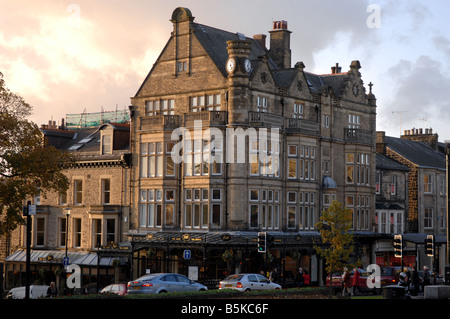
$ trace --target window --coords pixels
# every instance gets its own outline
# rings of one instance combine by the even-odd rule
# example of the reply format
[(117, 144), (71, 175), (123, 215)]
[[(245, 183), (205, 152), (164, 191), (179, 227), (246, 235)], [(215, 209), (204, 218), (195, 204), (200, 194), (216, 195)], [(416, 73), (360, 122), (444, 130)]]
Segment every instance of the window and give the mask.
[(81, 205), (83, 202), (83, 181), (81, 180), (74, 180), (73, 185), (74, 183), (74, 204), (77, 205)]
[(259, 142), (256, 140), (252, 140), (248, 142), (250, 143), (250, 175), (254, 175), (255, 176), (259, 175)]
[(97, 248), (102, 245), (102, 220), (100, 219), (93, 219), (92, 221), (92, 225), (93, 247)]
[(295, 145), (288, 145), (288, 178), (291, 179), (296, 179), (297, 177), (297, 146)]
[(381, 192), (381, 173), (382, 172), (378, 171), (377, 170), (375, 178), (376, 180), (375, 179), (376, 185), (376, 194), (380, 194)]
[(433, 208), (425, 208), (424, 211), (424, 228), (428, 229), (433, 228)]
[(257, 99), (257, 112), (267, 112), (268, 108), (268, 99), (265, 97), (258, 96)]
[(81, 247), (81, 240), (82, 222), (81, 218), (74, 218), (73, 221), (73, 246), (76, 247)]
[[(315, 212), (315, 200), (316, 194), (312, 192), (299, 192), (299, 203), (298, 207), (299, 213), (299, 228), (304, 230), (313, 229), (315, 228), (316, 219)], [(324, 196), (324, 201), (330, 199), (330, 193), (326, 200)]]
[(349, 114), (349, 128), (352, 129), (359, 129), (360, 121), (360, 116), (358, 115), (353, 114)]
[(60, 218), (58, 223), (59, 233), (59, 247), (65, 247), (66, 245), (67, 227), (66, 218)]
[(164, 213), (165, 221), (165, 226), (168, 227), (174, 227), (175, 225), (175, 214), (174, 216), (175, 210), (174, 211), (175, 205), (175, 190), (169, 189), (171, 190), (165, 190), (165, 209)]
[(316, 148), (312, 146), (302, 146), (304, 145), (300, 146), (300, 164), (299, 171), (298, 175), (301, 180), (315, 180), (316, 171)]
[(178, 72), (182, 72), (187, 71), (187, 61), (180, 61), (178, 62), (177, 63), (177, 70)]
[(175, 100), (173, 99), (163, 99), (159, 100), (158, 98), (158, 100), (148, 101), (146, 102), (145, 107), (145, 115), (148, 116), (169, 115), (174, 115), (175, 104)]
[[(207, 229), (209, 224), (209, 189), (204, 189), (199, 188), (197, 189), (185, 189), (185, 205), (184, 224), (185, 228), (190, 229)], [(214, 195), (216, 196), (216, 201), (219, 201), (217, 190)], [(220, 216), (215, 216), (219, 218), (219, 220), (215, 219), (214, 223), (220, 222)], [(215, 212), (217, 215), (219, 206), (215, 206), (216, 211)], [(219, 212), (220, 215), (220, 209)]]
[(440, 175), (439, 177), (440, 183), (439, 188), (439, 192), (441, 196), (445, 196), (446, 194), (445, 187), (446, 179), (445, 175)]
[(393, 174), (392, 176), (391, 185), (391, 195), (396, 195), (397, 191), (397, 175)]
[(303, 104), (295, 103), (294, 102), (293, 118), (297, 118), (301, 119), (303, 118), (304, 110), (304, 106)]
[(102, 154), (111, 154), (112, 152), (112, 136), (110, 135), (102, 135), (102, 147), (101, 145), (102, 150)]
[(163, 155), (162, 142), (153, 142), (149, 143), (141, 143), (141, 161), (140, 165), (141, 165), (140, 171), (141, 173), (141, 177), (161, 177), (163, 173)]
[(59, 196), (59, 205), (67, 205), (67, 192), (63, 192), (65, 193), (60, 193)]
[(170, 142), (166, 144), (166, 153), (165, 160), (166, 176), (172, 177), (170, 176), (175, 176), (175, 167), (174, 162), (172, 156), (172, 149), (173, 151), (174, 143), (172, 142)]
[(162, 189), (140, 189), (140, 196), (139, 200), (140, 204), (139, 213), (139, 223), (140, 227), (162, 227)]
[(115, 219), (109, 218), (110, 219), (106, 219), (106, 245), (110, 245), (116, 242), (116, 234), (115, 236), (116, 223)]
[(346, 183), (349, 184), (353, 184), (354, 182), (354, 153), (346, 153)]
[(279, 191), (271, 189), (251, 189), (249, 192), (249, 217), (250, 227), (254, 229), (259, 228), (266, 230), (275, 229), (279, 229), (280, 208), (279, 207)]
[(219, 228), (221, 224), (221, 212), (222, 208), (221, 201), (221, 193), (222, 195), (221, 189), (212, 189), (211, 192), (212, 192), (211, 201), (212, 201), (211, 208), (211, 227), (215, 228)]
[(322, 127), (327, 128), (329, 128), (329, 115), (322, 115)]
[(203, 95), (191, 97), (190, 102), (190, 110), (191, 112), (212, 111), (220, 111), (221, 107), (221, 94), (212, 94), (208, 95)]
[(44, 246), (45, 244), (46, 224), (46, 220), (47, 219), (38, 217), (35, 219), (36, 225), (36, 246)]
[(110, 183), (110, 179), (103, 179), (101, 180), (102, 194), (102, 204), (105, 205), (110, 204), (111, 202), (111, 196), (110, 189), (111, 185)]
[(424, 192), (429, 194), (433, 193), (433, 175), (428, 174), (424, 174)]

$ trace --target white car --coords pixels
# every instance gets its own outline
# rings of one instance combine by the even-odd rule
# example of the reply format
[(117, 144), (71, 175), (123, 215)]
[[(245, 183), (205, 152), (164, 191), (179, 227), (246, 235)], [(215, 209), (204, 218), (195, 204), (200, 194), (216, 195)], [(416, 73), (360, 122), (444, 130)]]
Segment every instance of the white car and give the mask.
[(281, 289), (282, 287), (278, 284), (271, 282), (265, 277), (259, 274), (234, 274), (227, 277), (219, 283), (219, 289), (234, 289), (242, 291), (261, 290)]

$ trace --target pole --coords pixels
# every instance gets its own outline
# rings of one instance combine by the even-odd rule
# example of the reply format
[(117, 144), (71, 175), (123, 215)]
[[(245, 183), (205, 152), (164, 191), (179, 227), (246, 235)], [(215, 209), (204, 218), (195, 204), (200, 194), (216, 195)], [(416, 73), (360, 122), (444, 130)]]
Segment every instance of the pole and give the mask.
[(31, 205), (31, 201), (27, 201), (26, 211), (26, 215), (27, 219), (26, 225), (26, 239), (27, 237), (26, 246), (26, 282), (25, 299), (28, 300), (30, 299), (30, 284), (31, 280), (30, 275), (31, 271), (30, 269), (31, 247), (31, 217), (29, 213), (29, 206)]

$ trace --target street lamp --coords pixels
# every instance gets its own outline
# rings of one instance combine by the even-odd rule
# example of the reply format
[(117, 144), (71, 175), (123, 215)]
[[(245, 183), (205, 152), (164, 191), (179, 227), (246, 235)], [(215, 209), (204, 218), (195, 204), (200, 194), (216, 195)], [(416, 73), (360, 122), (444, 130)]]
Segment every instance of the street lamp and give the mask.
[(64, 210), (66, 217), (66, 226), (65, 243), (65, 256), (67, 259), (68, 247), (68, 223), (69, 215), (71, 214), (72, 208), (68, 207), (67, 206)]

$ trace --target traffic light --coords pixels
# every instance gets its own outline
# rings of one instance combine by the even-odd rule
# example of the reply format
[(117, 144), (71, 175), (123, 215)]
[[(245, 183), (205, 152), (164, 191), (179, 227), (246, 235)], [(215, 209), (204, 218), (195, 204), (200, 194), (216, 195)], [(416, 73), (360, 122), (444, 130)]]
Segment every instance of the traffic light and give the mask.
[(427, 255), (431, 257), (434, 256), (434, 235), (427, 235), (427, 237), (425, 240), (425, 251)]
[(401, 258), (402, 256), (403, 245), (402, 240), (402, 235), (395, 235), (394, 238), (393, 242), (394, 252), (394, 256), (397, 257)]
[(267, 252), (266, 251), (266, 232), (258, 232), (258, 237), (257, 246), (258, 252), (263, 253)]

